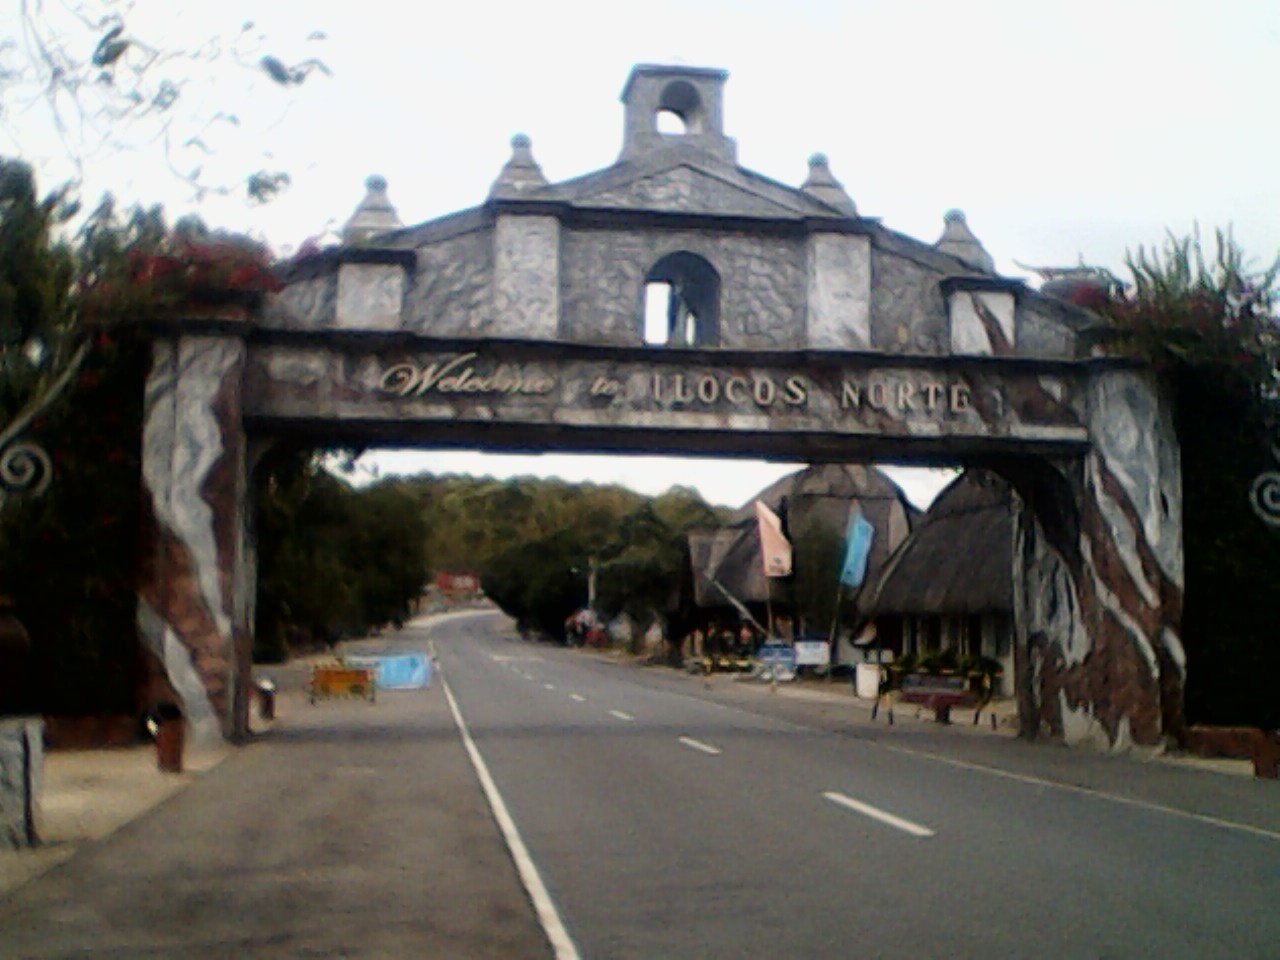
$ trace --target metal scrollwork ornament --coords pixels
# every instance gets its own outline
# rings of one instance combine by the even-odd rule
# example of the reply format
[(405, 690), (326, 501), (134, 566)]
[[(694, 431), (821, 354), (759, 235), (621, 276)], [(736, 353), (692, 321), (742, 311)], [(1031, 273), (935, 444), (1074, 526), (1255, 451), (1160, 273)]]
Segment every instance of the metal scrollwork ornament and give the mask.
[[(1280, 530), (1280, 470), (1263, 472), (1254, 480), (1250, 490), (1250, 502), (1255, 512), (1263, 522)], [(1280, 441), (1272, 445), (1271, 452), (1274, 460), (1280, 466)]]
[(41, 446), (31, 441), (17, 441), (9, 444), (0, 451), (0, 506), (12, 494), (28, 494), (39, 495), (47, 489), (52, 476), (52, 464), (49, 456)]

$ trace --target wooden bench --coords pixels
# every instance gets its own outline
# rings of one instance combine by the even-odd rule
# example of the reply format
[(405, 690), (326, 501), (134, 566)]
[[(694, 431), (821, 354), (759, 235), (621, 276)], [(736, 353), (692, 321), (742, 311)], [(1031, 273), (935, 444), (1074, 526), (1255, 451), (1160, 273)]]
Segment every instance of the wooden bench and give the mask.
[(376, 696), (375, 669), (349, 667), (338, 663), (313, 666), (310, 687), (310, 701), (313, 705), (319, 698), (342, 697), (360, 697), (374, 701)]
[(964, 675), (950, 674), (939, 675), (908, 673), (903, 675), (902, 688), (896, 698), (898, 702), (916, 704), (933, 710), (937, 723), (949, 724), (951, 707), (971, 705), (977, 701), (969, 688), (968, 678)]

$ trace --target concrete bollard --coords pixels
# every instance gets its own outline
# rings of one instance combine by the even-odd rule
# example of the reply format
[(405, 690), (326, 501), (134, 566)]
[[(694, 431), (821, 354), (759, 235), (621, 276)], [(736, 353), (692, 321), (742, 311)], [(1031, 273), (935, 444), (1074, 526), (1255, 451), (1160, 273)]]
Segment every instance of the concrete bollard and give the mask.
[(276, 685), (268, 678), (261, 678), (253, 682), (257, 700), (260, 719), (264, 721), (274, 721), (275, 714)]
[(155, 737), (158, 767), (162, 772), (181, 773), (183, 769), (183, 754), (185, 734), (185, 722), (181, 711), (177, 705), (172, 703), (164, 703), (157, 707)]

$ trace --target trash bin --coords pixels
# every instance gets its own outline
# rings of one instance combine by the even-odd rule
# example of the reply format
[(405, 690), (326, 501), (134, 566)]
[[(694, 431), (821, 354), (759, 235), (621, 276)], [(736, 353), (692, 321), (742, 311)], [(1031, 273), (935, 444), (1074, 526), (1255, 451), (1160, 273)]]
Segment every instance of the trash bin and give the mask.
[(159, 705), (155, 711), (156, 723), (155, 741), (157, 749), (158, 768), (164, 772), (181, 773), (184, 743), (185, 723), (180, 709), (177, 704), (167, 702)]
[(856, 664), (855, 681), (855, 694), (859, 699), (873, 700), (878, 698), (881, 674), (881, 667), (878, 663), (866, 662), (860, 662)]

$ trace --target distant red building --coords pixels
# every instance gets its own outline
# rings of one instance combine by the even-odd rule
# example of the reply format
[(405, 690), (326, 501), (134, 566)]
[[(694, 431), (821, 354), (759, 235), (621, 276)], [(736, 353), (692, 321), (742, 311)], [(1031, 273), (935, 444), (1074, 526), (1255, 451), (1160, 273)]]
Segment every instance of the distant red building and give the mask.
[(475, 599), (482, 595), (481, 581), (478, 573), (472, 572), (441, 571), (436, 574), (435, 587), (442, 597), (455, 602)]

